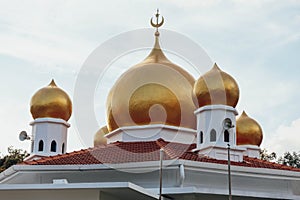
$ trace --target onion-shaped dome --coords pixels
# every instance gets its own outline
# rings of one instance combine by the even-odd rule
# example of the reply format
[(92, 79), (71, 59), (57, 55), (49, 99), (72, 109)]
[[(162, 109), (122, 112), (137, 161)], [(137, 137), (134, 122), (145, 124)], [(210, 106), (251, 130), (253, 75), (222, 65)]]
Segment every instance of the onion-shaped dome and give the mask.
[(261, 143), (263, 138), (262, 128), (261, 127), (258, 123), (258, 122), (251, 118), (243, 111), (242, 115), (237, 119), (236, 124), (237, 144), (238, 145), (251, 145), (260, 146)]
[(120, 77), (112, 88), (107, 99), (107, 110), (108, 130), (111, 131), (123, 126), (145, 125), (152, 124), (165, 124), (175, 126), (179, 126), (196, 129), (196, 120), (193, 113), (196, 108), (192, 99), (192, 91), (195, 79), (190, 74), (183, 69), (167, 59), (160, 47), (157, 33), (154, 47), (151, 52), (144, 61), (132, 67), (128, 70)]
[(94, 136), (94, 146), (104, 145), (107, 144), (107, 140), (105, 136), (106, 133), (107, 135), (108, 131), (107, 126), (103, 126), (105, 127), (100, 128), (96, 133)]
[(55, 84), (54, 80), (52, 80), (50, 84), (46, 87), (42, 88), (35, 93), (31, 99), (30, 106), (30, 111), (34, 119), (39, 118), (59, 118), (68, 121), (72, 113), (72, 103), (69, 97), (66, 92), (65, 92), (61, 89)]
[(199, 108), (206, 105), (210, 105), (219, 104), (226, 105), (234, 107), (236, 106), (239, 99), (239, 89), (238, 85), (234, 79), (230, 75), (223, 71), (215, 63), (213, 68), (198, 79), (195, 84), (193, 89), (194, 93), (198, 100)]

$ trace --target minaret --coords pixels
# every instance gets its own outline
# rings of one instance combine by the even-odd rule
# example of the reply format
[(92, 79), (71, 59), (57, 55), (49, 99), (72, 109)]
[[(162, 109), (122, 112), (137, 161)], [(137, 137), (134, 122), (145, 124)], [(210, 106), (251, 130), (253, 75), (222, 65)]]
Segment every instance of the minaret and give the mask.
[(67, 129), (71, 126), (68, 122), (72, 112), (72, 103), (68, 95), (62, 89), (58, 88), (53, 79), (49, 85), (37, 91), (33, 96), (30, 103), (30, 110), (33, 117), (34, 121), (29, 124), (32, 126), (32, 154), (39, 156), (50, 156), (59, 154), (63, 154), (66, 152), (67, 144)]
[(238, 114), (235, 108), (239, 98), (239, 89), (235, 80), (228, 74), (223, 71), (215, 64), (214, 64), (213, 68), (197, 80), (193, 90), (196, 97), (199, 108), (195, 112), (197, 119), (197, 151), (202, 155), (221, 160), (227, 160), (228, 158), (227, 148), (230, 144), (230, 155), (232, 161), (242, 161), (244, 148), (237, 147), (236, 142), (236, 115)]

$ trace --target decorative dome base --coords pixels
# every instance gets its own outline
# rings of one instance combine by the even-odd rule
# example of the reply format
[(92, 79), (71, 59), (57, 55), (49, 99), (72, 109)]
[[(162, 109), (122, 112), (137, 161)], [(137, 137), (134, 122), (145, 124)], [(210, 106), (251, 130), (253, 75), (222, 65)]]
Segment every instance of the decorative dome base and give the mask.
[(125, 142), (148, 141), (154, 141), (161, 138), (165, 140), (165, 141), (181, 143), (187, 144), (191, 144), (196, 142), (196, 130), (185, 128), (160, 124), (150, 124), (152, 125), (134, 126), (129, 126), (121, 127), (104, 136), (107, 138), (107, 144), (119, 141)]

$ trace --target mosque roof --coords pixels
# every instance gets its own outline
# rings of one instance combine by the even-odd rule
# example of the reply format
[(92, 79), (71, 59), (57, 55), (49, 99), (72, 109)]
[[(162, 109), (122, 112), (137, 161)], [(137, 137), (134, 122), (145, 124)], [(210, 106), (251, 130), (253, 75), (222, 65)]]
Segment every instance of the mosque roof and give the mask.
[[(37, 160), (25, 161), (20, 164), (25, 165), (81, 165), (104, 164), (111, 164), (130, 163), (152, 161), (159, 161), (159, 149), (163, 148), (165, 153), (164, 160), (170, 160), (175, 159), (218, 164), (227, 165), (227, 161), (223, 160), (219, 160), (200, 155), (196, 152), (191, 151), (197, 146), (194, 144), (187, 144), (168, 142), (162, 139), (159, 139), (155, 141), (133, 142), (117, 142), (72, 152), (55, 156), (43, 157)], [(261, 168), (281, 170), (286, 170), (300, 172), (300, 169), (271, 162), (265, 161), (260, 159), (244, 156), (243, 162), (231, 162), (231, 165), (236, 166), (257, 168)]]

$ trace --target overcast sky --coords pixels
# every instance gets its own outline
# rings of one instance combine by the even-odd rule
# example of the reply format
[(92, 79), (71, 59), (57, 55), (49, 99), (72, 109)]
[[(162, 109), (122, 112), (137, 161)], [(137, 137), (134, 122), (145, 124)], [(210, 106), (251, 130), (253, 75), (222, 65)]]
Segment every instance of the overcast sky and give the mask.
[[(230, 0), (222, 1), (218, 0), (162, 1), (126, 1), (122, 0), (98, 1), (57, 1), (0, 1), (0, 92), (0, 117), (1, 131), (0, 152), (5, 153), (8, 146), (30, 150), (29, 141), (19, 142), (18, 137), (19, 132), (25, 130), (31, 134), (31, 128), (28, 124), (33, 120), (29, 111), (29, 103), (32, 96), (38, 89), (47, 85), (52, 78), (73, 98), (73, 93), (77, 76), (82, 65), (93, 50), (112, 37), (126, 31), (143, 28), (149, 28), (149, 20), (153, 15), (156, 8), (160, 8), (161, 13), (165, 18), (164, 28), (178, 32), (187, 36), (203, 47), (214, 62), (217, 62), (222, 69), (232, 75), (239, 84), (241, 95), (237, 108), (240, 113), (244, 110), (261, 124), (264, 132), (262, 147), (281, 154), (285, 151), (300, 151), (300, 60), (300, 1), (296, 0), (275, 1), (267, 0)], [(69, 130), (69, 151), (86, 147), (93, 144), (81, 144), (80, 135), (76, 130), (74, 115), (69, 121), (72, 126)], [(95, 101), (95, 114), (98, 119), (99, 127), (105, 125), (105, 112), (104, 108), (106, 93), (99, 94), (96, 90)], [(123, 59), (124, 67), (115, 72), (116, 76), (143, 58), (143, 51), (140, 58), (126, 62)], [(114, 83), (113, 79), (105, 85), (110, 86)], [(85, 133), (92, 137), (95, 133)], [(196, 79), (198, 74), (193, 74)]]

